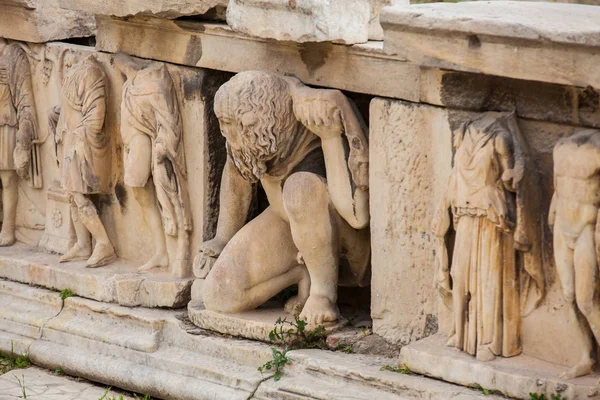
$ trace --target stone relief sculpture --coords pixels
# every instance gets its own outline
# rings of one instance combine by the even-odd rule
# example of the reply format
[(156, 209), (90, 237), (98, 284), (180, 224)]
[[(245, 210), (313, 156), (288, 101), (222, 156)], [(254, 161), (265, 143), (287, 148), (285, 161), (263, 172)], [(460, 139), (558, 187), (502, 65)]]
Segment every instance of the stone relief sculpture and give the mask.
[(18, 178), (26, 179), (36, 188), (42, 188), (39, 152), (36, 144), (37, 136), (37, 125), (33, 89), (31, 78), (30, 65), (24, 50), (16, 43), (9, 43), (4, 39), (0, 37), (0, 179), (2, 183), (2, 195), (3, 217), (2, 229), (0, 233), (0, 246), (12, 245), (15, 241), (15, 225), (18, 196)]
[(134, 196), (143, 209), (144, 218), (152, 233), (156, 253), (137, 271), (146, 271), (154, 268), (170, 266), (165, 234), (176, 237), (178, 242), (176, 261), (171, 265), (173, 275), (186, 278), (191, 272), (189, 256), (189, 233), (192, 229), (192, 222), (187, 185), (187, 176), (184, 152), (182, 121), (174, 84), (166, 66), (156, 63), (146, 66), (121, 53), (116, 56), (116, 65), (127, 77), (122, 93), (121, 114), (121, 133), (125, 147), (126, 158), (124, 183), (133, 188)]
[[(368, 283), (370, 258), (368, 188), (368, 148), (365, 125), (351, 102), (338, 90), (309, 89), (296, 79), (258, 71), (248, 71), (237, 75), (219, 89), (215, 98), (215, 109), (227, 147), (228, 157), (222, 177), (218, 225), (215, 238), (204, 243), (196, 262), (200, 267), (218, 257), (203, 286), (205, 308), (222, 312), (237, 312), (256, 308), (287, 287), (298, 283), (298, 296), (286, 302), (286, 311), (291, 312), (298, 306), (302, 308), (300, 316), (310, 323), (324, 323), (338, 319), (337, 285), (364, 285)], [(255, 182), (261, 182), (269, 202), (268, 209), (246, 224)]]
[[(541, 218), (536, 212), (538, 193), (537, 180), (529, 159), (527, 145), (518, 128), (514, 114), (488, 112), (470, 120), (455, 132), (455, 148), (454, 165), (447, 190), (434, 221), (434, 232), (438, 239), (438, 265), (437, 285), (446, 303), (453, 310), (453, 331), (447, 344), (475, 356), (482, 361), (489, 361), (497, 356), (510, 357), (521, 353), (520, 324), (521, 310), (527, 313), (539, 304), (544, 293), (544, 281), (541, 252)], [(445, 238), (452, 224), (456, 233), (450, 269)]]
[(556, 144), (553, 152), (554, 166), (554, 186), (555, 190), (550, 207), (549, 222), (554, 234), (554, 254), (560, 282), (574, 320), (578, 321), (577, 330), (585, 346), (582, 350), (580, 361), (575, 366), (564, 373), (562, 377), (568, 379), (590, 373), (594, 362), (592, 357), (594, 337), (600, 343), (600, 306), (597, 301), (597, 290), (599, 277), (598, 264), (599, 257), (600, 229), (598, 214), (600, 207), (600, 130), (589, 129), (580, 131), (572, 136), (561, 140)]
[[(116, 260), (116, 254), (95, 206), (89, 196), (96, 194), (109, 194), (111, 190), (111, 140), (104, 130), (104, 123), (106, 111), (106, 76), (100, 65), (93, 55), (73, 65), (66, 71), (62, 84), (62, 104), (50, 111), (50, 126), (55, 126), (55, 142), (62, 145), (63, 153), (60, 163), (62, 189), (68, 194), (71, 207), (71, 218), (76, 232), (76, 242), (60, 259), (60, 263), (86, 258), (88, 267), (99, 267)], [(92, 252), (92, 236), (96, 242)], [(64, 61), (68, 68), (71, 62)]]

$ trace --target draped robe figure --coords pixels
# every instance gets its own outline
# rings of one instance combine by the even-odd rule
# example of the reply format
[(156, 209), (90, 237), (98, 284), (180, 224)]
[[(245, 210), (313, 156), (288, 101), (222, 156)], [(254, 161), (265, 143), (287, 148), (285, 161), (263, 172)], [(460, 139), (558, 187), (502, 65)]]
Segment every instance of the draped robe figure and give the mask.
[[(484, 361), (492, 359), (496, 356), (510, 357), (521, 353), (520, 330), (521, 309), (526, 307), (528, 312), (539, 304), (544, 291), (544, 282), (541, 263), (541, 218), (533, 213), (537, 198), (537, 183), (527, 156), (526, 145), (519, 132), (514, 114), (485, 113), (465, 124), (455, 135), (456, 153), (447, 191), (442, 201), (434, 222), (434, 231), (438, 239), (439, 268), (437, 278), (438, 288), (453, 311), (453, 331), (448, 343)], [(456, 232), (451, 268), (448, 270), (448, 257), (445, 245), (445, 237), (451, 224), (450, 215)]]
[(0, 234), (0, 246), (12, 245), (15, 241), (15, 227), (16, 209), (18, 198), (18, 177), (29, 180), (33, 187), (40, 189), (42, 185), (38, 147), (33, 143), (37, 138), (37, 126), (34, 101), (29, 62), (23, 49), (16, 43), (8, 44), (4, 39), (0, 38), (0, 179), (2, 183), (3, 219), (2, 230)]
[[(71, 216), (74, 224), (77, 240), (71, 249), (61, 257), (61, 262), (87, 258), (88, 267), (97, 267), (105, 265), (115, 260), (116, 255), (96, 208), (90, 199), (90, 195), (99, 194), (111, 194), (111, 140), (104, 130), (104, 122), (106, 111), (106, 76), (100, 65), (93, 55), (72, 66), (64, 78), (62, 89), (62, 100), (55, 135), (56, 141), (63, 144), (63, 156), (60, 164), (62, 188), (69, 194), (71, 203)], [(92, 253), (90, 233), (97, 242)]]
[(144, 217), (152, 230), (155, 248), (155, 254), (147, 263), (138, 269), (142, 271), (169, 265), (168, 257), (163, 229), (166, 234), (178, 238), (177, 258), (172, 267), (172, 274), (183, 277), (189, 274), (189, 233), (192, 229), (192, 219), (190, 210), (183, 142), (182, 120), (173, 81), (165, 65), (156, 64), (143, 68), (126, 55), (119, 54), (116, 65), (129, 77), (123, 86), (121, 112), (121, 132), (127, 155), (124, 180), (126, 184), (134, 189), (134, 195), (144, 210)]

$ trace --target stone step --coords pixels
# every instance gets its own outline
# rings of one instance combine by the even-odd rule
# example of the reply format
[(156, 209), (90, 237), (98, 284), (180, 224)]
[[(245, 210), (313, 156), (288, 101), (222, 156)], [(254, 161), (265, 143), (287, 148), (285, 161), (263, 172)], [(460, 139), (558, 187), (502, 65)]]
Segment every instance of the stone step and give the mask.
[[(28, 353), (33, 364), (53, 370), (60, 366), (68, 375), (79, 376), (111, 386), (166, 399), (329, 399), (444, 399), (482, 399), (481, 393), (458, 386), (421, 377), (380, 370), (383, 365), (396, 365), (396, 360), (377, 356), (357, 355), (318, 350), (296, 350), (286, 353), (291, 362), (283, 369), (283, 377), (277, 382), (272, 379), (272, 373), (261, 374), (256, 368), (272, 359), (271, 348), (268, 344), (212, 334), (192, 327), (181, 311), (125, 307), (77, 297), (66, 298), (64, 308), (56, 315), (56, 307), (61, 304), (56, 292), (19, 283), (0, 281), (0, 352), (9, 354), (12, 347), (17, 354)], [(22, 317), (15, 317), (22, 304), (29, 311)]]

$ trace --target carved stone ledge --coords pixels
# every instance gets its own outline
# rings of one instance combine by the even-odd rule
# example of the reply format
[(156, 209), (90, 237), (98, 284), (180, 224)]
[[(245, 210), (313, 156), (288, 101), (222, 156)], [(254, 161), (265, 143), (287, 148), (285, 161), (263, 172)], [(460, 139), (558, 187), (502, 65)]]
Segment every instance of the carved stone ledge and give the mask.
[(233, 31), (227, 25), (189, 21), (175, 21), (146, 17), (136, 17), (126, 20), (97, 16), (98, 29), (96, 50), (112, 53), (123, 52), (140, 57), (197, 67), (236, 72), (248, 70), (261, 70), (295, 76), (306, 83), (357, 92), (405, 99), (411, 101), (419, 101), (419, 67), (400, 58), (384, 55), (381, 41), (351, 46), (338, 45), (330, 43), (306, 43), (276, 42), (247, 36)]
[(106, 15), (110, 15), (118, 17), (124, 17), (136, 15), (146, 15), (172, 19), (184, 16), (205, 14), (214, 7), (227, 7), (227, 0), (136, 0), (132, 1), (110, 0), (94, 1), (96, 0), (58, 0), (61, 7), (65, 9), (83, 11), (94, 14)]
[(86, 268), (85, 261), (65, 263), (58, 263), (58, 256), (42, 252), (21, 244), (0, 249), (0, 277), (15, 281), (61, 290), (69, 288), (75, 293), (80, 296), (100, 301), (116, 303), (127, 306), (163, 307), (176, 308), (185, 306), (189, 300), (193, 279), (181, 279), (175, 278), (167, 272), (157, 272), (141, 274), (136, 272), (137, 267), (136, 263), (120, 260), (108, 266), (101, 268)]
[(67, 374), (86, 378), (112, 386), (149, 394), (154, 397), (177, 400), (308, 399), (350, 398), (360, 400), (409, 400), (426, 398), (436, 400), (452, 398), (497, 400), (495, 396), (488, 396), (462, 387), (417, 376), (404, 375), (380, 370), (381, 366), (395, 363), (391, 358), (356, 355), (317, 350), (300, 350), (286, 353), (292, 362), (284, 368), (282, 379), (276, 382), (266, 372), (263, 376), (256, 368), (272, 358), (270, 345), (244, 340), (225, 338), (208, 335), (180, 319), (181, 312), (176, 311), (122, 307), (77, 297), (66, 298), (63, 305), (58, 293), (18, 283), (0, 280), (0, 353), (10, 354), (12, 349), (19, 354), (28, 353), (33, 364), (53, 370), (59, 367)]
[(489, 2), (466, 2), (454, 4), (442, 3), (387, 7), (382, 11), (381, 21), (385, 34), (385, 48), (388, 53), (405, 57), (417, 64), (455, 70), (570, 85), (600, 87), (600, 72), (597, 67), (600, 62), (600, 8), (592, 6), (552, 3), (527, 3), (515, 1), (493, 1)]
[(466, 386), (479, 387), (485, 388), (491, 392), (498, 391), (509, 397), (520, 398), (529, 398), (529, 393), (545, 394), (546, 398), (557, 393), (569, 399), (575, 399), (598, 398), (597, 382), (599, 375), (595, 374), (570, 380), (563, 380), (557, 377), (564, 371), (564, 367), (524, 355), (508, 358), (499, 357), (495, 360), (486, 362), (480, 362), (470, 355), (445, 345), (447, 338), (443, 335), (436, 335), (408, 345), (402, 348), (400, 358), (400, 365), (406, 364), (411, 371)]
[[(197, 302), (193, 301), (188, 304), (189, 319), (197, 326), (204, 329), (233, 336), (269, 342), (269, 332), (273, 330), (275, 321), (279, 318), (289, 321), (294, 321), (294, 316), (284, 312), (281, 306), (270, 307), (267, 304), (265, 307), (250, 311), (232, 314), (223, 313), (207, 310)], [(336, 322), (324, 325), (327, 334), (337, 331), (348, 324), (347, 320), (342, 318)], [(306, 329), (310, 330), (316, 327), (308, 325)]]

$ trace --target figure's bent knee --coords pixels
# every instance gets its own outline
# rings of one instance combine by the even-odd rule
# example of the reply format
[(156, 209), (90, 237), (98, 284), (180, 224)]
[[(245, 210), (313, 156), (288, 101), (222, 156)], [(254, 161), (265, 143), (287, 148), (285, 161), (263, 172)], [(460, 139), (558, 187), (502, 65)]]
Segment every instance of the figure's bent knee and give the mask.
[(235, 278), (229, 274), (225, 268), (219, 268), (218, 261), (208, 275), (203, 286), (203, 299), (205, 307), (208, 310), (223, 312), (238, 312), (246, 310), (248, 303), (244, 297), (246, 290), (240, 286)]
[(286, 211), (290, 217), (302, 218), (313, 215), (314, 210), (323, 208), (329, 206), (329, 195), (326, 183), (323, 178), (315, 174), (307, 172), (298, 172), (290, 176), (286, 181), (283, 190), (283, 201)]

